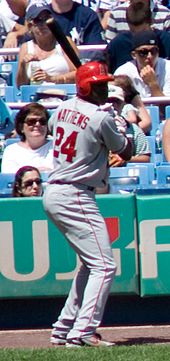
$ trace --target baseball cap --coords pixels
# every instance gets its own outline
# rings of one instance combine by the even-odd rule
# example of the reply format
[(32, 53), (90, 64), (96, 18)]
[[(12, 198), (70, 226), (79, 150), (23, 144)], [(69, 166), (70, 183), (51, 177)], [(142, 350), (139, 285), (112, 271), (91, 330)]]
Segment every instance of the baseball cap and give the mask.
[(42, 3), (38, 4), (40, 3), (32, 5), (31, 5), (28, 7), (27, 8), (25, 19), (27, 20), (31, 20), (36, 18), (41, 12), (46, 10), (47, 11), (51, 12), (49, 6), (47, 5), (43, 5)]
[(118, 86), (116, 86), (110, 83), (108, 83), (108, 99), (116, 98), (122, 101), (124, 101), (124, 93), (122, 88)]
[(146, 31), (138, 32), (133, 35), (132, 42), (132, 50), (134, 50), (139, 47), (145, 45), (154, 45), (159, 47), (158, 37), (157, 36), (155, 32), (151, 30)]

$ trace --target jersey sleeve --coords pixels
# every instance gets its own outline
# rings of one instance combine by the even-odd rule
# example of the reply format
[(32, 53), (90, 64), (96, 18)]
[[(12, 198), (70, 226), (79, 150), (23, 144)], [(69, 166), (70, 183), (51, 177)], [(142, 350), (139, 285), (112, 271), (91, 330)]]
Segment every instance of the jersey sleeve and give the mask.
[(125, 136), (117, 130), (117, 128), (115, 122), (116, 118), (112, 117), (111, 115), (107, 114), (101, 123), (100, 129), (101, 133), (101, 137), (103, 138), (103, 141), (109, 152), (110, 149), (113, 153), (117, 153), (119, 154), (123, 152), (127, 145), (127, 140)]

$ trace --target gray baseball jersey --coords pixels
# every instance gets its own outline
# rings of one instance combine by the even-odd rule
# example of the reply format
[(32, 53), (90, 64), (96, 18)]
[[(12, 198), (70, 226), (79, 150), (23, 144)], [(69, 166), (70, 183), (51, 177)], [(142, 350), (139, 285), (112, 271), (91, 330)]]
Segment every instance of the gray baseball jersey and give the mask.
[(75, 183), (75, 182), (94, 187), (101, 187), (106, 184), (108, 176), (108, 166), (107, 161), (108, 151), (111, 150), (115, 153), (121, 153), (127, 145), (127, 139), (117, 131), (113, 117), (108, 112), (101, 110), (99, 106), (95, 105), (76, 97), (63, 102), (52, 115), (49, 122), (49, 128), (53, 128), (54, 148), (53, 154), (54, 158), (54, 170), (50, 173), (49, 181), (59, 180), (63, 183)]

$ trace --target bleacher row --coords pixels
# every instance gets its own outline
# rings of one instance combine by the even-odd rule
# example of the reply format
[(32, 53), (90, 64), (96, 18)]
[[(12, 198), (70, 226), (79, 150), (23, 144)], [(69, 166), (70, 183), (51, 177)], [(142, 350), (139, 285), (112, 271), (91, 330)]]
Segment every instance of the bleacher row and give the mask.
[[(160, 123), (159, 105), (150, 105), (147, 103), (146, 107), (152, 119), (152, 128), (149, 135), (147, 136), (150, 146), (152, 154), (150, 163), (130, 163), (125, 167), (111, 168), (109, 180), (111, 193), (119, 191), (121, 189), (131, 191), (142, 189), (170, 189), (170, 163), (166, 162), (162, 148), (160, 148), (158, 153), (156, 145), (156, 132), (159, 130), (162, 135), (163, 123)], [(65, 90), (68, 98), (74, 96), (76, 91), (75, 84), (61, 84), (44, 86), (40, 85), (22, 85), (19, 90), (16, 86), (15, 80), (17, 68), (17, 61), (5, 62), (0, 64), (0, 77), (5, 80), (6, 85), (0, 83), (0, 137), (4, 131), (3, 127), (7, 127), (9, 132), (13, 126), (15, 116), (18, 110), (26, 103), (37, 100), (37, 94), (46, 88), (61, 89)], [(11, 196), (12, 185), (14, 180), (14, 174), (0, 174), (0, 197)], [(43, 104), (51, 111), (57, 106), (57, 102), (50, 102), (45, 101)], [(170, 118), (170, 105), (165, 105), (165, 119)], [(42, 173), (43, 184), (45, 185), (47, 181), (47, 173)], [(4, 146), (8, 146), (13, 140), (9, 139), (5, 142)], [(7, 121), (2, 124), (1, 120), (5, 120)]]

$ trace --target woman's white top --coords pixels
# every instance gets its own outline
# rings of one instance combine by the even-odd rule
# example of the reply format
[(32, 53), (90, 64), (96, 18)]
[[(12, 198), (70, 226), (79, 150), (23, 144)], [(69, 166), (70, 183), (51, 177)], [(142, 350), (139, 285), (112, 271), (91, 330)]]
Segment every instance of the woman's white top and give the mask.
[[(38, 63), (38, 67), (43, 70), (49, 75), (53, 75), (64, 74), (68, 72), (69, 72), (69, 67), (67, 62), (64, 56), (63, 50), (59, 44), (56, 44), (54, 53), (53, 53), (49, 56), (48, 57), (37, 62), (36, 60), (36, 63)], [(34, 42), (35, 41), (31, 40), (27, 42), (27, 49), (29, 54), (33, 54), (35, 53), (35, 49)], [(30, 80), (31, 77), (31, 70), (32, 64), (35, 62), (29, 62), (28, 64), (27, 71), (27, 75)], [(44, 82), (41, 84), (49, 84), (49, 82)]]
[(41, 168), (46, 168), (53, 169), (53, 142), (54, 141), (50, 140), (49, 141), (39, 148), (35, 150), (28, 149), (23, 147), (17, 142), (7, 146), (4, 151), (2, 159), (1, 170), (2, 173), (16, 173), (19, 168), (27, 165), (34, 166), (40, 169)]

